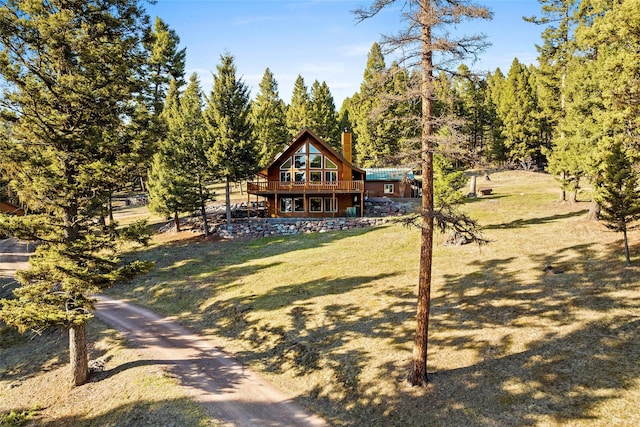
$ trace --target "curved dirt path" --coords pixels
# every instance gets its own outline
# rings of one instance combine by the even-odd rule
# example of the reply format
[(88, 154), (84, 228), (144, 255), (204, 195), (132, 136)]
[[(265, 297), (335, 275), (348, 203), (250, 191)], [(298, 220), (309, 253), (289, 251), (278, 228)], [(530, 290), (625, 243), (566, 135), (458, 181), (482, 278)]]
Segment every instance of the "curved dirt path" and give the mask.
[(95, 313), (98, 318), (126, 334), (129, 339), (144, 348), (156, 364), (166, 365), (165, 369), (180, 378), (182, 384), (190, 393), (194, 400), (204, 405), (213, 418), (230, 426), (292, 426), (327, 426), (326, 421), (308, 412), (289, 397), (243, 366), (231, 356), (226, 354), (205, 338), (192, 333), (174, 322), (128, 302), (114, 299), (104, 296), (98, 296)]
[[(151, 359), (144, 362), (164, 365), (165, 370), (178, 377), (194, 400), (204, 405), (212, 418), (226, 426), (248, 426), (265, 427), (328, 426), (327, 422), (307, 411), (289, 397), (243, 366), (236, 360), (216, 347), (212, 342), (191, 332), (171, 321), (133, 304), (103, 296), (97, 296), (96, 316), (125, 334), (130, 340), (140, 346)], [(28, 258), (34, 245), (11, 238), (0, 240), (0, 278), (12, 278), (17, 270), (28, 268)]]

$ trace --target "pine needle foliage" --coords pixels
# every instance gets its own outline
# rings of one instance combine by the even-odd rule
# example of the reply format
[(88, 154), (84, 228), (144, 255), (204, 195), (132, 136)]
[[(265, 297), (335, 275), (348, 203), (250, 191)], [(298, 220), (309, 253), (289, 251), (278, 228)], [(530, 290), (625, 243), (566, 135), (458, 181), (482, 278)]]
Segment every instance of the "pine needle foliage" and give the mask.
[[(0, 121), (7, 132), (0, 141), (0, 160), (11, 188), (32, 214), (19, 217), (0, 216), (0, 233), (38, 242), (38, 247), (30, 262), (31, 268), (18, 274), (21, 287), (15, 291), (15, 299), (0, 301), (0, 320), (23, 331), (62, 327), (69, 329), (72, 385), (82, 385), (88, 377), (85, 324), (93, 309), (92, 294), (120, 280), (150, 269), (149, 264), (136, 261), (122, 266), (117, 256), (118, 245), (125, 237), (114, 223), (104, 224), (104, 207), (110, 199), (114, 176), (132, 153), (132, 142), (127, 127), (136, 111), (138, 97), (146, 85), (144, 67), (147, 57), (141, 42), (149, 28), (148, 18), (137, 2), (125, 0), (68, 1), (54, 0), (43, 2), (12, 0), (0, 5), (0, 72), (4, 91), (0, 101)], [(141, 241), (144, 224), (138, 224), (125, 235)]]

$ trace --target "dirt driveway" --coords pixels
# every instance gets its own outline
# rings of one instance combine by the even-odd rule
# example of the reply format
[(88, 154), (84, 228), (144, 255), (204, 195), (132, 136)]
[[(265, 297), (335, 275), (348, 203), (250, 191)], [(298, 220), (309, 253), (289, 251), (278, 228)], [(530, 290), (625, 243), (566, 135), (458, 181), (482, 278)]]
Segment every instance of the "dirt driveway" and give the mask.
[(127, 302), (99, 296), (95, 314), (100, 319), (126, 334), (129, 339), (140, 346), (153, 358), (154, 362), (164, 366), (166, 370), (180, 378), (182, 384), (190, 393), (195, 401), (205, 405), (213, 418), (231, 426), (326, 426), (327, 422), (308, 412), (281, 391), (275, 388), (254, 373), (248, 370), (232, 357), (219, 349), (208, 339), (194, 334), (170, 320), (161, 317), (147, 310)]
[[(144, 350), (148, 362), (162, 365), (165, 370), (179, 378), (194, 400), (205, 406), (214, 420), (221, 422), (226, 426), (286, 427), (307, 426), (327, 426), (326, 421), (310, 413), (284, 393), (271, 385), (256, 374), (248, 370), (230, 355), (224, 353), (206, 338), (194, 334), (170, 320), (128, 302), (113, 299), (99, 295), (95, 313), (97, 317), (125, 334), (130, 341)], [(28, 268), (29, 244), (12, 239), (0, 239), (0, 278), (12, 278), (16, 269)]]

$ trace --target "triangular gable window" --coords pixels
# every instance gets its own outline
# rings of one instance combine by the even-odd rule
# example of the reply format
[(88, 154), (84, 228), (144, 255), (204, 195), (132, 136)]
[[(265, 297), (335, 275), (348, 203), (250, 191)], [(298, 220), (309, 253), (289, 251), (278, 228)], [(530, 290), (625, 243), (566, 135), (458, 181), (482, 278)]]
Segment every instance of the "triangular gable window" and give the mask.
[(325, 168), (330, 169), (337, 169), (337, 165), (331, 160), (327, 157), (325, 157)]
[(300, 148), (296, 151), (296, 154), (306, 153), (306, 144), (302, 144)]
[(320, 153), (320, 150), (313, 145), (314, 144), (309, 144), (309, 153)]
[(283, 162), (280, 168), (281, 169), (290, 169), (292, 165), (292, 160), (290, 156), (285, 162)]

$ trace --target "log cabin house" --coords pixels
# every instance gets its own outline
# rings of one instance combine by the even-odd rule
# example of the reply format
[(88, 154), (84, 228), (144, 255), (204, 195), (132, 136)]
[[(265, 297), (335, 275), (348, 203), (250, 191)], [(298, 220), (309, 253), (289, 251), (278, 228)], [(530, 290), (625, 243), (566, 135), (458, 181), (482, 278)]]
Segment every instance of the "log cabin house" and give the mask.
[(246, 183), (248, 195), (262, 196), (266, 199), (267, 215), (271, 217), (332, 217), (361, 216), (364, 211), (365, 184), (366, 172), (352, 165), (351, 160), (352, 145), (351, 134), (347, 132), (342, 133), (343, 154), (339, 153), (305, 127), (283, 151), (279, 153), (267, 168), (258, 174), (258, 180)]

